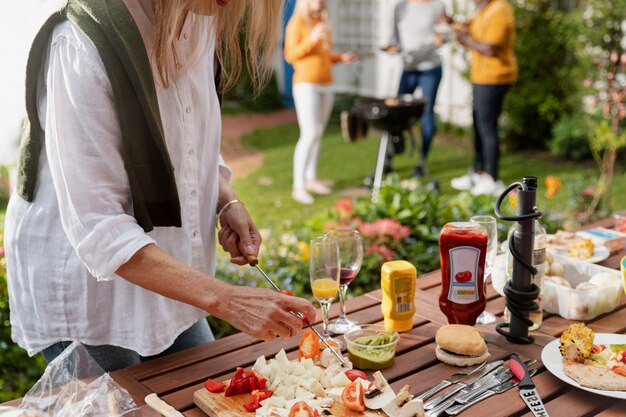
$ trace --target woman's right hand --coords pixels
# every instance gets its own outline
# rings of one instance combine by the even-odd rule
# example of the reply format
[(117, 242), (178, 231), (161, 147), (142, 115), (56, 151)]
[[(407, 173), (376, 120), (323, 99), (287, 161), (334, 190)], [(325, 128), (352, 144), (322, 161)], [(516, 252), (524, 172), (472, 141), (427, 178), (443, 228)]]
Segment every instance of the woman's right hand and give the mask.
[(252, 336), (268, 341), (278, 338), (289, 338), (298, 334), (303, 326), (302, 320), (290, 312), (300, 312), (309, 323), (315, 322), (316, 311), (313, 305), (306, 299), (283, 294), (270, 289), (251, 287), (225, 285), (226, 290), (221, 293), (215, 309), (211, 313), (215, 316), (225, 320), (238, 329)]
[(310, 36), (311, 40), (315, 42), (316, 42), (323, 38), (328, 36), (328, 33), (329, 29), (327, 24), (322, 22), (320, 22), (315, 25), (311, 31)]

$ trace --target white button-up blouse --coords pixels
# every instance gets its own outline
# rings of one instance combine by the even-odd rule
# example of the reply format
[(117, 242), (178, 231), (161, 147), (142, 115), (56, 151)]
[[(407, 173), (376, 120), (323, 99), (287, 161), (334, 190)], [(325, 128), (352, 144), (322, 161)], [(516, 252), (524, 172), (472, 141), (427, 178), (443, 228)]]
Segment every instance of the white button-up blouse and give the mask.
[[(86, 36), (68, 21), (58, 25), (53, 32), (46, 66), (42, 69), (38, 94), (39, 114), (46, 143), (40, 155), (35, 200), (31, 204), (13, 194), (6, 215), (5, 239), (12, 332), (12, 338), (32, 355), (59, 341), (79, 341), (91, 345), (109, 344), (131, 349), (142, 355), (154, 355), (166, 349), (180, 333), (207, 315), (203, 310), (164, 297), (139, 287), (116, 275), (116, 271), (141, 248), (152, 242), (185, 264), (214, 275), (216, 244), (215, 227), (219, 172), (230, 175), (220, 156), (221, 122), (214, 78), (214, 45), (211, 18), (188, 14), (178, 44), (181, 59), (191, 58), (190, 40), (197, 35), (207, 39), (207, 46), (166, 89), (161, 85), (153, 62), (153, 70), (167, 147), (174, 169), (182, 211), (182, 228), (160, 227), (146, 234), (134, 219), (128, 178), (123, 164), (121, 134), (105, 69), (96, 49)], [(153, 38), (152, 13), (137, 0), (126, 1), (145, 41)], [(152, 42), (146, 42), (150, 56)]]

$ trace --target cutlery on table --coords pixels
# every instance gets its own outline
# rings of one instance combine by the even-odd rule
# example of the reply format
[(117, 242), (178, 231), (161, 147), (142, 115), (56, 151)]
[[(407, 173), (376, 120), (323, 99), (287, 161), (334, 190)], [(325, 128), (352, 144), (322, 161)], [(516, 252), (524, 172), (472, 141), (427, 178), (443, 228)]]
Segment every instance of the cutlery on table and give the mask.
[(549, 415), (532, 380), (530, 373), (526, 366), (517, 355), (513, 354), (509, 362), (511, 371), (520, 380), (519, 387), (519, 392), (522, 399), (535, 417), (549, 417)]
[[(424, 404), (425, 411), (434, 408), (441, 403), (463, 389), (487, 375), (496, 369), (502, 366), (503, 362), (502, 360), (497, 360), (486, 364), (485, 366), (481, 365), (468, 374), (464, 376), (461, 375), (457, 377), (456, 385), (449, 390), (432, 398)], [(446, 381), (448, 381), (457, 374), (455, 374), (438, 384), (440, 385)], [(446, 384), (445, 387), (451, 384)], [(433, 388), (434, 390), (437, 386)]]
[[(346, 362), (341, 353), (336, 351), (328, 342), (326, 339), (324, 339), (317, 329), (315, 329), (301, 313), (292, 311), (290, 313), (301, 319), (303, 326), (311, 329), (317, 336), (326, 346), (335, 357), (347, 368), (351, 368)], [(258, 259), (253, 256), (245, 256), (249, 264), (257, 269), (273, 288), (277, 291), (284, 294), (289, 295), (294, 295), (289, 291), (280, 289), (258, 264)]]
[[(514, 376), (508, 367), (502, 366), (492, 373), (482, 378), (475, 383), (461, 391), (462, 392), (453, 399), (460, 404), (465, 404), (473, 398), (487, 390), (506, 382)], [(526, 366), (532, 366), (538, 361), (534, 359), (526, 360)]]
[[(458, 394), (446, 400), (428, 411), (430, 417), (436, 417), (444, 411), (458, 403), (462, 405), (468, 403), (488, 390), (492, 389), (501, 385), (514, 378), (514, 374), (503, 365), (496, 369), (496, 371), (486, 375), (477, 381), (465, 388)], [(529, 367), (530, 366), (538, 361), (532, 359), (527, 361)]]
[[(455, 405), (445, 410), (447, 415), (451, 416), (455, 416), (459, 414), (463, 411), (475, 404), (488, 398), (494, 395), (502, 393), (518, 385), (520, 380), (515, 377), (513, 379), (506, 382), (500, 385), (490, 389), (471, 399), (468, 403)], [(538, 371), (534, 369), (529, 371), (529, 375), (532, 376)]]
[(487, 364), (484, 361), (483, 363), (472, 366), (467, 367), (442, 380), (438, 384), (426, 391), (416, 397), (416, 399), (424, 400), (428, 398), (440, 390), (446, 387), (456, 383), (482, 368)]

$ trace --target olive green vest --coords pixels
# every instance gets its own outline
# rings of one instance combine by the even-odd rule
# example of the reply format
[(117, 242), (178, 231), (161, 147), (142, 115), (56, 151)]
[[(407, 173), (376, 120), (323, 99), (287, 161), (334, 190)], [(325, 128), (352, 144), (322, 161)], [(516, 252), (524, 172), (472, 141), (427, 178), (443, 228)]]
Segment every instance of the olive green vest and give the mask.
[(37, 110), (37, 81), (50, 41), (50, 37), (56, 24), (67, 19), (78, 27), (95, 45), (104, 64), (111, 85), (115, 107), (122, 134), (124, 166), (129, 179), (134, 215), (139, 225), (147, 232), (158, 226), (181, 226), (180, 205), (174, 175), (174, 170), (167, 151), (154, 81), (147, 53), (140, 33), (128, 9), (122, 0), (69, 0), (67, 5), (48, 19), (38, 33), (29, 52), (26, 74), (26, 107), (27, 115), (22, 133), (18, 171), (18, 194), (31, 203), (35, 197), (39, 156), (42, 148), (43, 135)]

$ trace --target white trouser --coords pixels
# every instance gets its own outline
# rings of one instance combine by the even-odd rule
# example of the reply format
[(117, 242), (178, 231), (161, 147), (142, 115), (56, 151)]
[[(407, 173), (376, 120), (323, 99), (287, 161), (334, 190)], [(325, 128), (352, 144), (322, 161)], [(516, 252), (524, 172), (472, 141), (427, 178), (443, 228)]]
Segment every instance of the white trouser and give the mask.
[(294, 152), (293, 189), (304, 189), (305, 181), (316, 179), (317, 165), (321, 139), (331, 113), (334, 99), (334, 94), (328, 86), (309, 83), (298, 83), (293, 86), (293, 95), (300, 132), (300, 136)]

